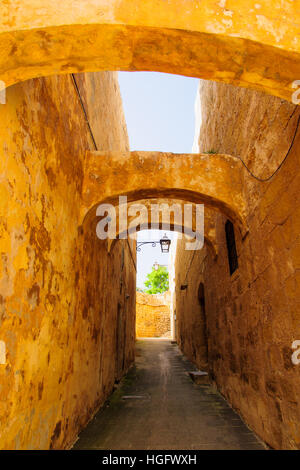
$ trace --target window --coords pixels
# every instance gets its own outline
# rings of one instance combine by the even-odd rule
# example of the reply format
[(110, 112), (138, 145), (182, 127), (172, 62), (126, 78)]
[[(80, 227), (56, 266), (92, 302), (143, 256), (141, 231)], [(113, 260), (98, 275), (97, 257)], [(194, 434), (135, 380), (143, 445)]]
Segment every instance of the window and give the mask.
[(231, 275), (235, 272), (238, 267), (238, 260), (236, 248), (234, 229), (234, 227), (231, 221), (227, 220), (227, 221), (225, 225), (226, 238), (228, 255), (230, 274)]
[(199, 303), (204, 313), (205, 311), (205, 303), (204, 288), (204, 284), (202, 282), (199, 284), (198, 293), (198, 297)]

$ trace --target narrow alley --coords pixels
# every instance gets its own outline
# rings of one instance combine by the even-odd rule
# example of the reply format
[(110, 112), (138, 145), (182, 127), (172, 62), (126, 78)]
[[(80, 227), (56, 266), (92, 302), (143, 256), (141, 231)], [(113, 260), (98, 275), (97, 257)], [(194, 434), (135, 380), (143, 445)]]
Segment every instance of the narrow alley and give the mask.
[(160, 339), (143, 339), (137, 341), (136, 362), (107, 403), (96, 415), (79, 437), (73, 449), (125, 449), (184, 449), (191, 450), (195, 449), (212, 450), (230, 449), (237, 450), (264, 449), (264, 447), (214, 388), (209, 385), (195, 385), (188, 373), (196, 368), (181, 354), (177, 346), (168, 340)]

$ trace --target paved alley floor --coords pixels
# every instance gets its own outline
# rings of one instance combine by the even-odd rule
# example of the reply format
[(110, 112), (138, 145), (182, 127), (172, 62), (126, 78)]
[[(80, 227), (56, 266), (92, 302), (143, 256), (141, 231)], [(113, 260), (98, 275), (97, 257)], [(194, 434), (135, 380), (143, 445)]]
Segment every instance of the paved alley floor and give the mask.
[(105, 407), (100, 410), (79, 437), (73, 449), (99, 449), (110, 450), (119, 449), (123, 450), (130, 449), (188, 450), (203, 449), (264, 449), (264, 447), (217, 391), (209, 385), (195, 385), (186, 371), (197, 370), (180, 352), (177, 346), (168, 340), (143, 339), (137, 341), (136, 364), (129, 372), (118, 389), (113, 393)]

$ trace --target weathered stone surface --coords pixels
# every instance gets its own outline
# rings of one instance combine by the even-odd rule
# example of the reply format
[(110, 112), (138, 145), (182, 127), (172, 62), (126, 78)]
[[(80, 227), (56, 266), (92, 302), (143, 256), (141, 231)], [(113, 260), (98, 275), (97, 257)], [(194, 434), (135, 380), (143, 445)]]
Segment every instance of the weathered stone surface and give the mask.
[[(199, 297), (198, 292), (200, 283), (204, 281), (203, 274), (203, 269), (197, 258), (203, 254), (204, 250), (190, 251), (185, 251), (185, 239), (179, 240), (177, 242), (175, 264), (175, 283), (176, 287), (174, 305), (174, 313), (176, 314), (175, 335), (179, 346), (186, 356), (202, 370), (207, 370), (208, 365), (207, 346), (208, 342), (207, 333), (206, 314), (205, 310), (199, 301)], [(180, 289), (183, 285), (187, 286), (184, 290)]]
[(169, 337), (171, 328), (170, 321), (170, 316), (169, 293), (152, 295), (140, 292), (136, 292), (136, 336), (139, 338), (162, 337)]
[(188, 0), (144, 0), (83, 0), (75, 2), (71, 0), (46, 2), (42, 0), (8, 0), (0, 4), (0, 78), (8, 85), (42, 75), (102, 70), (152, 70), (199, 77), (257, 89), (290, 100), (293, 92), (291, 83), (300, 77), (299, 42), (300, 21), (298, 0), (292, 2), (273, 0), (271, 9), (269, 2), (253, 0), (204, 0), (200, 1)]
[[(196, 204), (186, 201), (176, 199), (160, 198), (148, 199), (138, 200), (131, 203), (127, 204), (128, 213), (126, 230), (120, 228), (120, 214), (119, 209), (123, 205), (115, 207), (116, 213), (116, 239), (108, 239), (108, 244), (109, 250), (112, 250), (119, 237), (125, 236), (128, 233), (131, 238), (135, 237), (137, 231), (151, 229), (152, 225), (155, 221), (152, 217), (152, 213), (153, 205), (158, 206), (160, 210), (158, 216), (159, 229), (166, 231), (171, 230), (183, 234), (194, 236), (197, 229)], [(215, 242), (215, 211), (207, 207), (204, 207), (204, 241), (208, 246), (212, 252), (213, 256), (217, 258), (217, 246)], [(146, 210), (141, 211), (138, 216), (139, 226), (136, 225), (136, 215), (130, 216), (131, 210), (135, 204), (144, 206)], [(190, 204), (192, 208), (191, 215), (191, 221), (184, 217), (185, 205)], [(180, 208), (179, 215), (176, 211), (176, 207)], [(202, 234), (202, 224), (200, 228)], [(198, 219), (198, 224), (200, 224)]]
[(197, 152), (203, 152), (211, 150), (241, 157), (254, 174), (262, 178), (266, 178), (274, 172), (281, 162), (289, 147), (294, 134), (299, 113), (298, 107), (283, 100), (276, 100), (267, 94), (256, 92), (250, 92), (246, 89), (204, 80), (200, 80), (198, 93), (201, 97), (201, 114), (202, 126)]
[[(0, 107), (0, 130), (2, 154), (0, 165), (0, 339), (5, 345), (5, 364), (0, 364), (0, 448), (5, 449), (33, 449), (64, 448), (73, 442), (78, 432), (89, 420), (112, 390), (114, 383), (130, 365), (134, 357), (135, 275), (135, 242), (119, 241), (112, 254), (108, 254), (106, 243), (96, 238), (95, 224), (84, 224), (79, 230), (83, 171), (87, 148), (94, 148), (75, 89), (70, 76), (34, 79), (7, 89), (7, 104)], [(78, 75), (78, 83), (99, 148), (128, 150), (128, 141), (116, 75), (111, 73)], [(96, 118), (92, 110), (98, 110)]]
[[(86, 159), (85, 174), (82, 191), (82, 203), (81, 212), (83, 221), (86, 217), (95, 216), (97, 206), (101, 203), (119, 204), (119, 195), (126, 195), (128, 203), (144, 199), (162, 198), (183, 200), (194, 203), (204, 203), (210, 208), (220, 210), (237, 223), (243, 235), (247, 234), (247, 205), (243, 195), (245, 181), (249, 176), (241, 162), (237, 159), (227, 155), (217, 154), (213, 155), (199, 154), (177, 154), (158, 152), (89, 152)], [(125, 178), (120, 178), (121, 173)]]
[[(183, 242), (178, 242), (176, 299), (177, 333), (178, 341), (184, 352), (200, 367), (203, 359), (202, 347), (203, 327), (194, 335), (194, 322), (199, 322), (199, 307), (195, 308), (199, 283), (203, 281), (204, 287), (208, 345), (208, 370), (221, 391), (256, 433), (273, 448), (300, 449), (299, 425), (300, 411), (298, 400), (300, 385), (299, 366), (292, 364), (292, 342), (300, 337), (300, 314), (299, 303), (300, 293), (299, 270), (299, 198), (300, 176), (299, 170), (300, 136), (299, 131), (289, 155), (275, 176), (269, 182), (259, 182), (254, 177), (246, 180), (245, 196), (248, 200), (249, 216), (249, 233), (243, 241), (237, 229), (235, 233), (239, 267), (230, 277), (224, 226), (227, 218), (218, 213), (215, 218), (216, 242), (218, 249), (218, 259), (214, 259), (206, 248), (192, 255), (185, 252)], [(258, 177), (265, 178), (272, 174), (284, 159), (295, 132), (299, 111), (296, 107), (274, 98), (222, 84), (204, 83), (201, 87), (202, 116), (203, 120), (199, 142), (199, 151), (215, 150), (241, 156)], [(183, 281), (189, 286), (184, 292), (179, 289)]]

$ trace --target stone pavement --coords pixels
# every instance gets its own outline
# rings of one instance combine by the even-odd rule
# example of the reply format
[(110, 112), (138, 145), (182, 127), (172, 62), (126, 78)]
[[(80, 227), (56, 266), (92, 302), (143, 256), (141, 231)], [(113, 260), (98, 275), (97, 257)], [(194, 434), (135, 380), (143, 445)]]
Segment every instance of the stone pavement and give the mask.
[(170, 340), (144, 339), (137, 341), (136, 363), (123, 380), (119, 388), (113, 393), (105, 407), (100, 410), (82, 433), (73, 448), (78, 449), (135, 449), (185, 450), (204, 449), (234, 449), (238, 450), (255, 449), (264, 449), (263, 445), (247, 427), (217, 391), (210, 385), (195, 385), (186, 371), (197, 370), (180, 352), (177, 345), (171, 344)]

